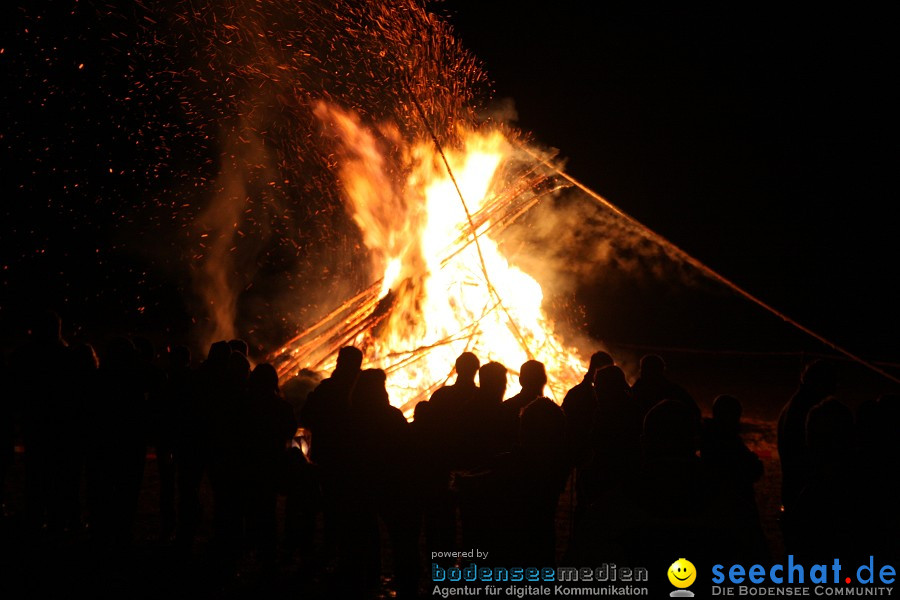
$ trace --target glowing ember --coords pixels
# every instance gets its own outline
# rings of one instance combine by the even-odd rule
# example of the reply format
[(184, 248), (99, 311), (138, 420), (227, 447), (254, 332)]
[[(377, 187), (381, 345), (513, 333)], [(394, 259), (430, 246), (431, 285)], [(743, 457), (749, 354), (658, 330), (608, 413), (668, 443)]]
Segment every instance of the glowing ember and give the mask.
[[(543, 296), (540, 285), (531, 277), (508, 263), (487, 231), (501, 222), (515, 206), (498, 170), (512, 156), (512, 148), (501, 132), (460, 131), (461, 150), (446, 149), (446, 159), (456, 180), (456, 186), (433, 143), (420, 142), (406, 149), (392, 131), (376, 131), (366, 127), (352, 114), (320, 102), (315, 113), (336, 139), (337, 169), (349, 213), (359, 227), (377, 273), (384, 275), (373, 294), (341, 324), (354, 333), (342, 341), (364, 348), (367, 366), (386, 369), (392, 402), (407, 412), (447, 380), (456, 357), (466, 350), (475, 352), (483, 362), (500, 361), (514, 373), (530, 357), (546, 363), (552, 393), (559, 401), (565, 389), (578, 381), (584, 366), (576, 352), (560, 343), (541, 307)], [(312, 344), (294, 341), (281, 350), (294, 357), (282, 374), (316, 364), (325, 369), (333, 369), (333, 356), (317, 363)], [(401, 151), (404, 177), (398, 182), (395, 159), (389, 159), (384, 151), (385, 139)]]

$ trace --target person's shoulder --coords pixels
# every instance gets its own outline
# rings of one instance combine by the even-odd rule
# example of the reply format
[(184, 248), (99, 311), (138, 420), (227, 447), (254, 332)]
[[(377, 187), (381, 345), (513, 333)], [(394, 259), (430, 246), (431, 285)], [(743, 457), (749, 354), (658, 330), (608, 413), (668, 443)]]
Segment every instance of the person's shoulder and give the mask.
[(319, 382), (308, 394), (308, 401), (310, 401), (317, 397), (320, 397), (328, 394), (336, 385), (335, 381), (329, 377)]
[(520, 392), (520, 393), (513, 396), (503, 401), (502, 405), (505, 409), (515, 411), (516, 414), (528, 404), (530, 403), (530, 400)]
[(502, 401), (503, 406), (513, 406), (521, 401), (522, 394), (521, 392)]
[(402, 411), (398, 408), (392, 405), (389, 405), (387, 411), (390, 413), (392, 418), (396, 420), (402, 420), (403, 424), (408, 424), (408, 423)]
[(328, 395), (328, 386), (324, 385), (329, 380), (327, 379), (319, 383), (314, 389), (309, 392), (305, 401), (301, 409), (301, 420), (308, 422), (317, 419), (325, 409), (326, 399)]
[(453, 393), (452, 386), (444, 385), (439, 388), (434, 392), (430, 398), (430, 402), (439, 402), (443, 401)]
[(584, 399), (589, 397), (588, 393), (591, 387), (589, 383), (582, 381), (569, 389), (563, 399), (563, 405), (568, 406), (574, 403), (581, 403)]
[(392, 431), (397, 432), (406, 431), (410, 425), (401, 410), (391, 405), (385, 408), (382, 419), (384, 424), (390, 427)]
[(571, 387), (566, 394), (566, 397), (573, 396), (579, 396), (583, 394), (592, 388), (591, 382), (584, 380)]
[(332, 377), (327, 377), (319, 382), (314, 389), (315, 390), (327, 389), (336, 385), (336, 380)]
[(779, 413), (776, 424), (777, 424), (778, 428), (783, 428), (788, 419), (788, 416), (791, 412), (792, 407), (794, 402), (792, 398), (787, 401)]

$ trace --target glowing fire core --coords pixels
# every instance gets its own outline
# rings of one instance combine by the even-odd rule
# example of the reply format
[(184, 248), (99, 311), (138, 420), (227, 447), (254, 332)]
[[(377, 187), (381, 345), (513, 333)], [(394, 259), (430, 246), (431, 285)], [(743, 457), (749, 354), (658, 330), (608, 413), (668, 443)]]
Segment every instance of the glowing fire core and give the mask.
[(546, 364), (551, 395), (560, 401), (564, 390), (578, 381), (584, 367), (576, 351), (565, 346), (554, 333), (551, 321), (542, 309), (543, 292), (540, 285), (530, 276), (508, 262), (491, 235), (509, 220), (511, 212), (528, 210), (499, 173), (514, 151), (501, 131), (460, 131), (461, 149), (444, 149), (446, 164), (433, 143), (422, 142), (402, 151), (403, 176), (397, 179), (395, 165), (382, 148), (386, 139), (398, 145), (399, 135), (390, 130), (375, 131), (361, 124), (355, 115), (321, 102), (315, 112), (335, 139), (338, 181), (343, 189), (347, 210), (361, 231), (381, 282), (347, 303), (318, 325), (298, 336), (279, 350), (282, 378), (304, 367), (332, 368), (336, 347), (327, 356), (315, 355), (325, 339), (335, 347), (349, 342), (365, 350), (366, 366), (386, 369), (391, 402), (409, 415), (415, 405), (448, 380), (456, 357), (466, 350), (476, 353), (483, 363), (494, 360), (505, 364), (513, 376), (524, 361), (533, 358)]

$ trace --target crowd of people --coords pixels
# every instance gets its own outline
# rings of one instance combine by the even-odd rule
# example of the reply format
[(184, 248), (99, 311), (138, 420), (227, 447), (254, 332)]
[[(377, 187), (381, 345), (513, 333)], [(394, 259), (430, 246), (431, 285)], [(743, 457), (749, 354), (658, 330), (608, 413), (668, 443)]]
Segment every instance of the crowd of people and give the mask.
[[(99, 358), (90, 344), (66, 345), (58, 316), (49, 313), (31, 328), (31, 338), (5, 361), (0, 461), (0, 491), (13, 460), (13, 446), (24, 446), (25, 502), (21, 519), (32, 537), (51, 544), (83, 532), (93, 549), (121, 554), (129, 549), (149, 451), (158, 467), (160, 537), (184, 560), (191, 561), (204, 511), (212, 511), (211, 562), (223, 580), (234, 578), (249, 555), (265, 573), (277, 570), (280, 561), (297, 562), (303, 577), (324, 579), (326, 588), (358, 599), (374, 596), (388, 571), (398, 598), (415, 598), (426, 582), (430, 553), (474, 549), (489, 553), (482, 563), (491, 566), (592, 566), (606, 562), (640, 565), (678, 555), (763, 562), (773, 557), (761, 526), (754, 485), (763, 474), (763, 464), (741, 439), (742, 403), (734, 396), (719, 395), (706, 419), (687, 389), (668, 379), (664, 359), (652, 354), (641, 359), (639, 376), (632, 385), (607, 352), (592, 354), (582, 382), (570, 389), (560, 405), (544, 396), (548, 378), (543, 364), (531, 359), (518, 368), (521, 391), (508, 397), (508, 367), (465, 352), (455, 362), (456, 380), (417, 405), (411, 422), (390, 403), (384, 370), (362, 368), (363, 352), (349, 345), (339, 351), (335, 370), (295, 403), (286, 402), (275, 367), (263, 362), (252, 367), (246, 342), (217, 341), (196, 369), (186, 346), (171, 347), (160, 357), (145, 339), (114, 338)], [(898, 556), (898, 498), (900, 400), (889, 395), (862, 405), (856, 415), (836, 398), (837, 378), (833, 364), (821, 361), (809, 365), (778, 423), (778, 447), (783, 477), (781, 524), (786, 551), (800, 557), (863, 555)], [(557, 542), (559, 499), (569, 485), (572, 500), (571, 531), (564, 548)], [(212, 506), (204, 506), (203, 486), (211, 488)]]

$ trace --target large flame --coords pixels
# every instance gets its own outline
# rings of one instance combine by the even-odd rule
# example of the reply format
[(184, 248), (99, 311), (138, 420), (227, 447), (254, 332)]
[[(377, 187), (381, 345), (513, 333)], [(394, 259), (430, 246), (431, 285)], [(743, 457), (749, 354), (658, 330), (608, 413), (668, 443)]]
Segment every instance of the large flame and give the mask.
[[(530, 276), (509, 263), (488, 233), (503, 211), (498, 210), (504, 185), (497, 173), (513, 150), (501, 132), (460, 131), (461, 151), (447, 148), (443, 158), (433, 143), (419, 143), (403, 152), (404, 176), (396, 177), (398, 160), (389, 159), (384, 152), (385, 139), (395, 144), (400, 139), (396, 131), (369, 129), (352, 113), (321, 103), (315, 112), (337, 140), (337, 170), (348, 210), (359, 227), (381, 281), (377, 293), (378, 303), (370, 303), (371, 311), (389, 310), (377, 325), (359, 332), (351, 340), (365, 350), (367, 366), (386, 369), (391, 402), (409, 414), (416, 404), (449, 379), (457, 355), (471, 350), (483, 361), (501, 361), (511, 372), (510, 390), (519, 389), (513, 378), (523, 362), (532, 358), (546, 364), (551, 395), (560, 400), (565, 389), (578, 381), (584, 366), (576, 351), (567, 347), (554, 335), (551, 322), (542, 309), (542, 287)], [(289, 345), (282, 350), (293, 354), (304, 350)], [(318, 366), (331, 369), (333, 357)], [(306, 366), (303, 361), (291, 361), (292, 368)]]

